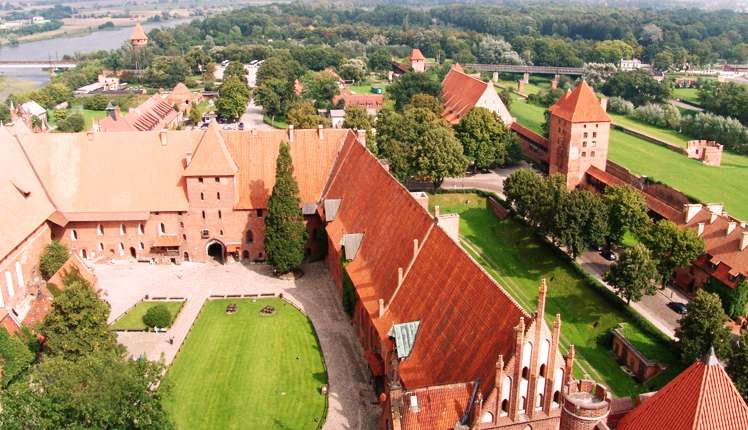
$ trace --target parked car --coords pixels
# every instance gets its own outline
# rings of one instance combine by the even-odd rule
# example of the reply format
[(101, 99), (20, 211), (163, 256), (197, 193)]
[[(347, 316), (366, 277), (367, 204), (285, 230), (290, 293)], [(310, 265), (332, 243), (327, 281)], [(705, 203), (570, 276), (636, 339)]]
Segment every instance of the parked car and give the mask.
[(609, 261), (617, 261), (618, 257), (616, 253), (613, 251), (609, 249), (603, 249), (600, 253), (600, 255), (604, 258)]
[(679, 302), (673, 302), (671, 301), (666, 305), (674, 311), (679, 314), (684, 315), (687, 313), (687, 305), (683, 303)]
[(244, 130), (245, 126), (243, 122), (239, 122), (238, 126), (238, 130)]

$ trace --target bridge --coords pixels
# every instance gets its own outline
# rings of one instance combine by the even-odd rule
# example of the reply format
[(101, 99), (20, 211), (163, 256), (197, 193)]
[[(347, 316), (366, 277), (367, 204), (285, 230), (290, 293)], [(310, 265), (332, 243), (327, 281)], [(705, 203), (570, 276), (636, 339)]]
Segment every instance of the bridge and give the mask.
[(535, 74), (562, 75), (580, 76), (584, 74), (585, 70), (583, 68), (569, 67), (539, 66), (518, 65), (508, 64), (464, 64), (463, 67), (467, 69), (471, 69), (478, 72), (514, 73)]
[(72, 68), (76, 67), (77, 63), (76, 61), (66, 60), (59, 61), (55, 60), (49, 60), (45, 61), (41, 60), (5, 60), (0, 62), (0, 68), (28, 68), (41, 69)]

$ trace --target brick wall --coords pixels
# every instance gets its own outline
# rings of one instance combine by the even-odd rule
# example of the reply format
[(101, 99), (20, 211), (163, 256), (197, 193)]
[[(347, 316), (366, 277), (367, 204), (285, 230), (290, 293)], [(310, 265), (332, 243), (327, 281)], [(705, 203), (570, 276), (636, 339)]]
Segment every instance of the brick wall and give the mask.
[(10, 309), (21, 301), (28, 293), (33, 292), (33, 286), (43, 281), (38, 266), (39, 260), (45, 248), (52, 241), (52, 233), (50, 228), (45, 222), (36, 229), (21, 243), (0, 261), (0, 305), (0, 309)]

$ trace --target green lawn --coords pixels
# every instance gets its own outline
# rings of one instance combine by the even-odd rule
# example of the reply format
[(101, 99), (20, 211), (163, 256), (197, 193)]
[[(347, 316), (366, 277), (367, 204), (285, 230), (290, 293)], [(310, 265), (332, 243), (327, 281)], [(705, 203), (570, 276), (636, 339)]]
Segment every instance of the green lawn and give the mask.
[[(165, 406), (176, 422), (178, 429), (318, 429), (318, 423), (324, 420), (326, 411), (326, 397), (320, 394), (320, 386), (327, 383), (327, 376), (321, 352), (313, 327), (307, 318), (292, 306), (279, 299), (232, 299), (207, 301), (165, 379), (166, 387)], [(259, 310), (267, 305), (275, 306), (276, 312), (273, 316), (261, 316)], [(236, 314), (228, 315), (224, 312), (229, 303), (236, 303), (238, 307)]]
[(679, 146), (684, 148), (687, 147), (687, 142), (692, 139), (674, 130), (654, 126), (640, 121), (634, 118), (608, 112), (608, 114), (614, 123), (627, 128), (635, 130), (647, 135), (671, 144)]
[(172, 315), (172, 323), (183, 306), (184, 301), (141, 301), (130, 309), (111, 326), (112, 330), (144, 330), (147, 328), (142, 319), (148, 309), (157, 305), (165, 305)]
[(687, 103), (698, 105), (699, 104), (698, 93), (698, 89), (694, 88), (675, 88), (673, 91), (673, 97)]
[(267, 124), (277, 129), (284, 129), (288, 128), (288, 124), (284, 121), (281, 119), (277, 119), (277, 117), (274, 121), (273, 118), (267, 115), (263, 115), (263, 121)]
[[(620, 164), (638, 175), (643, 175), (671, 186), (703, 202), (723, 202), (728, 212), (740, 219), (748, 219), (748, 200), (744, 196), (748, 182), (748, 157), (727, 152), (723, 153), (721, 167), (707, 166), (696, 160), (691, 159), (663, 147), (617, 130), (611, 130), (609, 149), (609, 159)], [(545, 108), (516, 98), (511, 105), (511, 114), (524, 126), (541, 133)], [(680, 134), (677, 141), (671, 134), (667, 140), (677, 144), (687, 138)]]
[(389, 83), (385, 81), (374, 81), (376, 82), (368, 81), (359, 83), (358, 85), (349, 85), (348, 88), (352, 91), (357, 94), (364, 94), (362, 95), (371, 94), (375, 94), (371, 91), (373, 86), (377, 86), (383, 89), (385, 94)]
[[(485, 208), (485, 199), (473, 194), (439, 194), (431, 197), (430, 205), (439, 204), (443, 213), (454, 212), (460, 213), (461, 242), (465, 248), (509, 294), (528, 311), (535, 311), (540, 280), (547, 279), (549, 287), (546, 309), (546, 319), (550, 325), (556, 313), (560, 313), (562, 318), (562, 347), (565, 351), (569, 344), (574, 344), (577, 354), (577, 376), (586, 375), (604, 384), (618, 396), (631, 395), (652, 390), (652, 386), (642, 386), (621, 370), (612, 353), (608, 343), (610, 330), (623, 322), (631, 323), (629, 328), (655, 346), (660, 357), (668, 357), (667, 363), (674, 363), (676, 359), (669, 345), (656, 336), (635, 324), (633, 319), (616, 303), (597, 289), (567, 261), (560, 257), (558, 253), (534, 234), (525, 224), (513, 218), (500, 221)], [(652, 382), (658, 386), (677, 374), (678, 366), (671, 366), (672, 370)]]

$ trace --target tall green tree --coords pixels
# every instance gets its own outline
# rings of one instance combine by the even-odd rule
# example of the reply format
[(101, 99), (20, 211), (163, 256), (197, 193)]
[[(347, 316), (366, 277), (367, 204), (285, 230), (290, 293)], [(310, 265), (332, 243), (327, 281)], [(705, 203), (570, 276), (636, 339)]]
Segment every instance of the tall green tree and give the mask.
[(477, 169), (487, 169), (492, 167), (505, 165), (508, 160), (508, 148), (511, 143), (513, 136), (500, 118), (493, 112), (487, 109), (478, 107), (473, 109), (461, 119), (455, 128), (456, 134), (463, 146), (465, 154)]
[(525, 219), (530, 219), (533, 212), (539, 205), (539, 200), (541, 196), (541, 190), (544, 186), (544, 178), (532, 169), (519, 169), (507, 177), (504, 183), (504, 191), (507, 201), (514, 209), (518, 215)]
[(413, 143), (410, 153), (409, 165), (412, 170), (412, 175), (420, 179), (429, 180), (437, 189), (446, 177), (452, 177), (464, 175), (468, 160), (464, 157), (462, 147), (451, 129), (446, 125), (436, 125), (428, 130)]
[(699, 290), (687, 306), (688, 312), (680, 321), (680, 325), (675, 332), (682, 359), (686, 363), (690, 363), (698, 359), (708, 352), (710, 347), (714, 347), (717, 355), (722, 358), (728, 357), (730, 349), (730, 332), (725, 326), (727, 318), (724, 312), (718, 295)]
[(250, 91), (246, 84), (237, 76), (231, 76), (224, 80), (219, 90), (219, 96), (215, 103), (217, 113), (219, 117), (232, 120), (237, 120), (246, 110), (250, 95)]
[(110, 330), (107, 321), (110, 310), (109, 304), (98, 298), (91, 285), (80, 277), (66, 284), (65, 288), (53, 301), (51, 309), (39, 330), (46, 337), (45, 346), (48, 356), (60, 356), (70, 360), (74, 360), (92, 352), (118, 350), (115, 333)]
[(332, 74), (326, 71), (314, 72), (309, 71), (302, 77), (301, 82), (303, 86), (302, 97), (313, 102), (317, 108), (328, 109), (332, 107), (332, 98), (340, 93), (340, 89), (338, 79)]
[(0, 392), (12, 382), (20, 375), (23, 375), (32, 364), (34, 360), (34, 355), (28, 347), (20, 338), (9, 334), (5, 328), (0, 328), (0, 363), (2, 363), (2, 375), (0, 381)]
[(410, 101), (414, 95), (422, 93), (436, 97), (440, 96), (441, 84), (429, 73), (417, 73), (411, 72), (403, 75), (394, 82), (388, 89), (389, 94), (395, 101), (395, 110), (403, 110)]
[(654, 282), (657, 276), (657, 270), (650, 251), (643, 244), (637, 244), (632, 247), (626, 249), (621, 256), (619, 261), (611, 266), (609, 271), (604, 275), (604, 280), (611, 285), (619, 296), (626, 300), (628, 305), (632, 301), (639, 301), (645, 295), (650, 295), (655, 294), (656, 290)]
[(39, 268), (43, 278), (47, 280), (51, 278), (64, 264), (70, 256), (68, 249), (63, 244), (58, 241), (53, 241), (45, 247), (40, 260)]
[(246, 84), (248, 79), (246, 78), (247, 72), (242, 63), (237, 61), (233, 61), (228, 64), (224, 70), (223, 79), (225, 80), (230, 77), (234, 76), (238, 78)]
[(648, 103), (664, 103), (671, 97), (672, 93), (669, 85), (665, 82), (657, 82), (649, 72), (642, 70), (619, 72), (607, 80), (602, 89), (605, 94), (609, 96), (618, 96), (630, 101), (636, 105), (642, 105)]
[(732, 348), (728, 364), (726, 369), (736, 387), (744, 399), (748, 402), (748, 333), (744, 333), (740, 338), (740, 340)]
[(301, 210), (301, 204), (298, 185), (293, 175), (293, 166), (289, 143), (283, 142), (280, 146), (279, 153), (276, 164), (275, 184), (268, 202), (268, 213), (265, 219), (265, 234), (264, 245), (269, 262), (278, 273), (287, 273), (300, 265), (304, 257), (304, 247), (307, 238), (307, 234)]
[(610, 240), (617, 243), (621, 242), (626, 232), (629, 231), (636, 233), (644, 230), (650, 221), (647, 212), (647, 205), (641, 193), (632, 187), (625, 185), (626, 186), (608, 187), (604, 193), (604, 199), (608, 208), (609, 220), (609, 236)]
[(366, 134), (366, 140), (368, 149), (374, 154), (378, 154), (377, 146), (375, 141), (372, 137), (372, 120), (366, 108), (361, 106), (352, 106), (345, 109), (345, 115), (343, 124), (343, 128), (349, 128), (355, 130), (365, 130)]
[(286, 115), (286, 119), (288, 123), (296, 128), (303, 129), (317, 128), (318, 125), (329, 126), (329, 121), (327, 118), (320, 116), (310, 101), (298, 101), (289, 107)]
[(659, 274), (659, 278), (663, 285), (669, 280), (676, 268), (689, 266), (694, 260), (704, 253), (704, 242), (694, 231), (680, 228), (669, 220), (660, 220), (649, 227), (640, 235), (642, 241), (652, 252), (655, 257)]
[(419, 108), (426, 109), (432, 112), (437, 116), (441, 116), (443, 109), (441, 100), (437, 97), (427, 94), (419, 93), (412, 96), (410, 101), (408, 105), (406, 106), (405, 110)]

